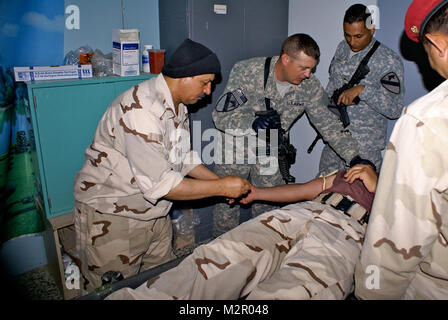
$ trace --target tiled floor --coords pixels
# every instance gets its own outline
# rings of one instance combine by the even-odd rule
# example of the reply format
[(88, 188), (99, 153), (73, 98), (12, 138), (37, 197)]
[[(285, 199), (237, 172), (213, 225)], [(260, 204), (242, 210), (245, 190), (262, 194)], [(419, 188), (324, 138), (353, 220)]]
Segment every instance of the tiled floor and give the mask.
[[(54, 279), (46, 266), (43, 266), (16, 277), (10, 282), (11, 289), (11, 297), (16, 295), (25, 300), (63, 300), (63, 297)], [(175, 255), (178, 257), (185, 256), (191, 253), (199, 244), (193, 244), (174, 251)]]

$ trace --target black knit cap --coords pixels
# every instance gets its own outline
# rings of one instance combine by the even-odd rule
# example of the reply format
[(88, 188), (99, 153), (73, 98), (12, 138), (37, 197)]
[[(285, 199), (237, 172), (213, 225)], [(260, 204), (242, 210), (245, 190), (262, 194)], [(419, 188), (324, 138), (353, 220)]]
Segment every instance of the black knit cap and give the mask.
[(211, 51), (210, 49), (199, 43), (187, 38), (176, 50), (162, 69), (162, 74), (172, 78), (181, 78), (204, 74), (216, 74), (220, 73), (220, 63), (216, 54)]

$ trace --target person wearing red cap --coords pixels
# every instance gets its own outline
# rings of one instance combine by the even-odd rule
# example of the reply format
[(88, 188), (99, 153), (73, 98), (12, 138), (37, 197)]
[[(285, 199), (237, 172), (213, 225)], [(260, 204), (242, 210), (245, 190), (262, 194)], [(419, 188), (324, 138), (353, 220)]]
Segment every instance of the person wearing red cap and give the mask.
[(235, 176), (221, 178), (204, 166), (196, 153), (191, 151), (187, 105), (195, 103), (203, 97), (211, 93), (211, 84), (221, 67), (217, 55), (202, 44), (186, 39), (176, 50), (160, 74), (133, 87), (123, 93), (112, 102), (100, 121), (92, 143), (85, 152), (85, 163), (75, 178), (74, 191), (75, 202), (74, 215), (78, 264), (84, 280), (81, 287), (83, 294), (102, 285), (102, 277), (112, 271), (126, 278), (175, 258), (172, 249), (172, 225), (168, 214), (174, 200), (192, 200), (215, 196), (237, 198), (249, 191), (250, 185), (247, 180)]
[[(355, 276), (356, 287), (355, 294), (359, 299), (448, 299), (448, 98), (448, 81), (445, 81), (428, 94), (418, 99), (407, 107), (395, 126), (388, 145), (380, 175), (371, 215), (360, 259), (356, 267)], [(432, 68), (448, 80), (448, 0), (414, 0), (408, 9), (405, 20), (405, 32), (411, 40), (422, 43)]]

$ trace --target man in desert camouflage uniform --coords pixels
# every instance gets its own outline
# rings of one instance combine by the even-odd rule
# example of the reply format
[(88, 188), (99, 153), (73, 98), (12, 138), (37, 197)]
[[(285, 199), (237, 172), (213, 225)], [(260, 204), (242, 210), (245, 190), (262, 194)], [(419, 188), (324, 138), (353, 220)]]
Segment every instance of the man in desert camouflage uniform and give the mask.
[(194, 104), (204, 96), (211, 93), (211, 83), (220, 71), (218, 56), (202, 45), (187, 38), (173, 54), (161, 74), (129, 89), (114, 100), (100, 120), (93, 142), (86, 152), (86, 161), (75, 179), (74, 190), (75, 203), (74, 212), (77, 252), (84, 281), (81, 289), (89, 291), (102, 285), (101, 276), (110, 271), (119, 272), (126, 278), (174, 258), (171, 247), (172, 227), (168, 214), (173, 200), (192, 200), (213, 196), (238, 197), (249, 190), (249, 182), (238, 177), (220, 178), (202, 164), (197, 154), (191, 152), (187, 104)]
[[(404, 113), (396, 124), (388, 145), (380, 175), (378, 187), (368, 228), (360, 260), (356, 267), (356, 296), (363, 299), (448, 299), (448, 99), (448, 82), (446, 81), (432, 91), (405, 108)], [(408, 9), (405, 20), (405, 32), (411, 40), (422, 43), (428, 55), (431, 66), (444, 78), (448, 78), (448, 0), (414, 0)]]
[[(365, 78), (361, 80), (359, 84), (342, 92), (337, 102), (341, 102), (348, 106), (347, 113), (351, 123), (346, 127), (357, 141), (361, 157), (371, 160), (379, 171), (381, 165), (382, 157), (381, 151), (386, 147), (387, 119), (396, 119), (400, 116), (403, 106), (403, 63), (397, 54), (383, 44), (381, 44), (372, 55), (367, 65), (370, 71)], [(371, 24), (371, 14), (365, 5), (355, 4), (346, 11), (343, 24), (345, 40), (340, 42), (333, 58), (329, 69), (330, 77), (326, 90), (329, 96), (333, 95), (334, 91), (348, 83), (363, 59), (368, 53), (377, 41), (374, 37), (375, 26)], [(335, 170), (344, 169), (344, 161), (327, 144), (322, 151), (319, 167), (320, 174), (327, 174)], [(353, 101), (357, 96), (360, 100), (357, 105)]]
[[(296, 34), (287, 38), (283, 43), (280, 56), (272, 56), (265, 90), (264, 83), (265, 57), (258, 57), (238, 62), (233, 66), (224, 92), (232, 92), (239, 88), (247, 98), (247, 102), (232, 111), (226, 112), (214, 111), (212, 115), (216, 128), (222, 132), (222, 142), (233, 138), (234, 149), (223, 147), (222, 159), (218, 157), (215, 161), (215, 172), (221, 176), (233, 174), (250, 179), (251, 183), (260, 187), (266, 187), (284, 184), (282, 177), (277, 167), (271, 170), (273, 166), (271, 162), (265, 163), (257, 157), (255, 165), (248, 162), (250, 155), (247, 147), (251, 142), (249, 138), (256, 136), (258, 129), (280, 129), (270, 124), (277, 124), (281, 122), (281, 127), (288, 133), (294, 122), (306, 112), (311, 122), (322, 135), (324, 139), (340, 154), (347, 164), (359, 154), (356, 141), (344, 130), (337, 116), (330, 112), (327, 107), (328, 98), (321, 84), (312, 71), (316, 67), (320, 54), (318, 44), (307, 34)], [(215, 237), (237, 226), (239, 222), (239, 205), (230, 206), (226, 203), (218, 203), (213, 212), (213, 233)], [(271, 107), (279, 113), (280, 119), (259, 116), (255, 117), (255, 112), (266, 110), (265, 98), (269, 98)], [(274, 208), (262, 203), (252, 204), (252, 217)], [(236, 162), (236, 158), (244, 156), (245, 163)], [(225, 157), (233, 160), (230, 165), (225, 162)], [(245, 139), (244, 144), (238, 143), (239, 138)], [(240, 145), (245, 146), (238, 149)]]
[[(134, 290), (127, 288), (121, 289), (107, 297), (107, 299), (236, 299), (244, 297), (250, 299), (344, 299), (352, 292), (354, 268), (358, 260), (365, 229), (365, 217), (372, 203), (377, 180), (377, 173), (368, 165), (357, 165), (347, 171), (343, 171), (325, 178), (318, 178), (304, 184), (292, 184), (263, 189), (253, 187), (248, 197), (241, 200), (244, 204), (257, 199), (285, 202), (308, 200), (321, 193), (314, 201), (301, 202), (267, 212), (252, 219), (229, 231), (213, 241), (199, 247), (176, 267), (150, 279)], [(344, 210), (342, 206), (348, 198), (355, 203)]]

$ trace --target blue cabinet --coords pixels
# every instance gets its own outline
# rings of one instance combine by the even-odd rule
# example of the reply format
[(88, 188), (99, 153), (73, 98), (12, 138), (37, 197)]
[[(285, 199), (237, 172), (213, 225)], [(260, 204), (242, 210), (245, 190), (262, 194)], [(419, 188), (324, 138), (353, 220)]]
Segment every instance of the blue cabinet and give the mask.
[(29, 103), (29, 112), (32, 122), (35, 140), (36, 154), (34, 158), (38, 191), (37, 201), (48, 219), (71, 212), (74, 204), (73, 191), (74, 177), (83, 165), (85, 150), (92, 142), (98, 122), (109, 105), (117, 96), (129, 88), (155, 75), (143, 75), (132, 77), (112, 77), (75, 80), (45, 81), (27, 83)]

